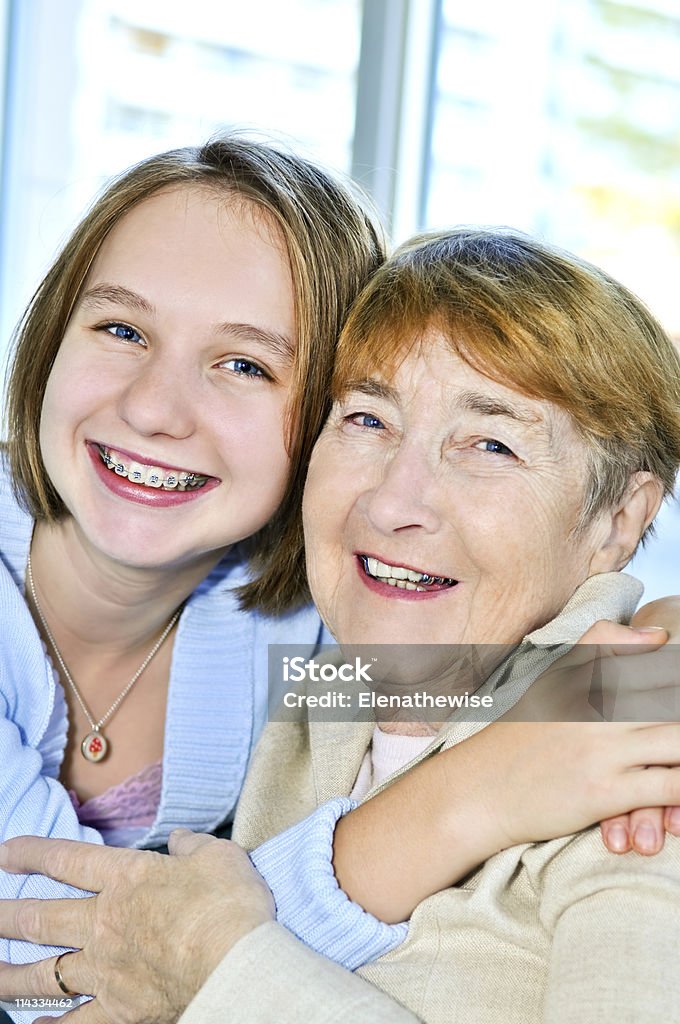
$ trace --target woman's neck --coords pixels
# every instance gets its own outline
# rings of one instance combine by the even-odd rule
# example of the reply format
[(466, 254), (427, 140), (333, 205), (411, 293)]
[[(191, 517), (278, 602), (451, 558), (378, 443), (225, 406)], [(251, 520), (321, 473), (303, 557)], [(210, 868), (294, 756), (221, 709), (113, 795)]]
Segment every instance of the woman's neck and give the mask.
[(445, 723), (441, 722), (430, 722), (422, 721), (414, 722), (398, 721), (380, 721), (377, 726), (381, 732), (388, 734), (415, 737), (435, 736), (440, 730)]

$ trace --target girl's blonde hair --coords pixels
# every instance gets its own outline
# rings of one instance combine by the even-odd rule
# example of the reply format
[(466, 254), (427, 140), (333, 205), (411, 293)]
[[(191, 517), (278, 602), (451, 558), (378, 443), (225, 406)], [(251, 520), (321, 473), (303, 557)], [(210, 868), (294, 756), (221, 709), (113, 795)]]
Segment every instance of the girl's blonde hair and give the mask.
[(277, 614), (307, 600), (300, 508), (303, 485), (310, 452), (328, 411), (331, 375), (337, 337), (355, 296), (384, 259), (384, 237), (376, 215), (357, 191), (308, 160), (283, 149), (231, 133), (215, 137), (202, 147), (178, 149), (145, 159), (113, 180), (96, 200), (61, 251), (36, 292), (16, 332), (14, 356), (8, 379), (7, 429), (10, 466), (17, 494), (35, 519), (57, 520), (67, 513), (46, 472), (39, 445), (39, 426), (46, 384), (68, 322), (102, 242), (125, 214), (150, 196), (167, 189), (205, 187), (229, 200), (237, 196), (255, 205), (275, 222), (285, 242), (292, 272), (297, 332), (297, 345), (287, 427), (287, 445), (291, 459), (290, 479), (281, 506), (270, 522), (246, 543), (254, 577), (241, 591), (242, 607)]

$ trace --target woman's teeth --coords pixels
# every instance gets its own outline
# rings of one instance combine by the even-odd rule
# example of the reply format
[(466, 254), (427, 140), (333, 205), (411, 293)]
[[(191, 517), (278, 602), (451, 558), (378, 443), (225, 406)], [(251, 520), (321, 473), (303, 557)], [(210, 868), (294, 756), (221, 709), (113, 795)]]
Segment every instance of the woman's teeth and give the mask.
[(113, 450), (97, 446), (102, 460), (109, 470), (137, 484), (143, 485), (148, 487), (182, 491), (201, 488), (207, 481), (208, 477), (199, 475), (182, 470), (169, 470), (124, 459), (120, 454)]
[(392, 566), (368, 556), (360, 556), (365, 572), (369, 575), (389, 585), (402, 589), (423, 591), (432, 586), (453, 586), (457, 581), (451, 578), (438, 577), (399, 566)]

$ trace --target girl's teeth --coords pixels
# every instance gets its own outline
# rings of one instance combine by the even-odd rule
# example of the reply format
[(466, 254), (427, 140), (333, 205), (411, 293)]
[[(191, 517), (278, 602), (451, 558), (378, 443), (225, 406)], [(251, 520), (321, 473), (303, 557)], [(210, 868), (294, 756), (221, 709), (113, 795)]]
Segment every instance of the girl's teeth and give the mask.
[(194, 474), (185, 473), (167, 472), (159, 467), (144, 465), (134, 461), (130, 462), (127, 466), (120, 456), (114, 451), (99, 450), (103, 461), (107, 467), (118, 475), (126, 478), (135, 483), (153, 488), (176, 489), (183, 491), (192, 486), (198, 488), (205, 482), (206, 478), (199, 477)]
[(146, 486), (157, 488), (161, 487), (163, 483), (163, 471), (156, 467), (149, 467), (147, 473), (146, 479), (144, 482)]
[(136, 462), (133, 462), (129, 465), (127, 474), (128, 479), (136, 483), (145, 483), (147, 468)]

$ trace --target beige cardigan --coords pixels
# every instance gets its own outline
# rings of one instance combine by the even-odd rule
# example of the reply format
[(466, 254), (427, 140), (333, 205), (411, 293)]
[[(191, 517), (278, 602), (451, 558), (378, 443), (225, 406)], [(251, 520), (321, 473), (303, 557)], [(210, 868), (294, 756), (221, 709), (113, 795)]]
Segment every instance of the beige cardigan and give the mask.
[[(413, 914), (406, 942), (354, 976), (310, 951), (278, 925), (264, 925), (234, 946), (183, 1015), (180, 1024), (209, 1024), (228, 1021), (320, 1024), (331, 1021), (340, 1024), (424, 1021), (441, 1024), (680, 1024), (680, 986), (676, 986), (680, 948), (680, 840), (667, 836), (664, 853), (651, 858), (607, 855), (595, 829), (554, 841), (514, 847), (490, 859), (462, 884), (424, 900)], [(249, 850), (308, 814), (322, 801), (350, 792), (372, 734), (372, 723), (270, 723), (258, 745), (237, 814), (234, 838)], [(612, 575), (585, 584), (558, 618), (528, 639), (542, 644), (577, 638), (597, 618), (627, 615), (636, 592), (626, 577)], [(555, 654), (524, 649), (517, 660), (481, 688), (497, 694), (495, 711), (500, 715)], [(438, 749), (454, 745), (484, 725), (451, 722), (412, 764)], [(502, 677), (502, 696), (496, 689)]]

